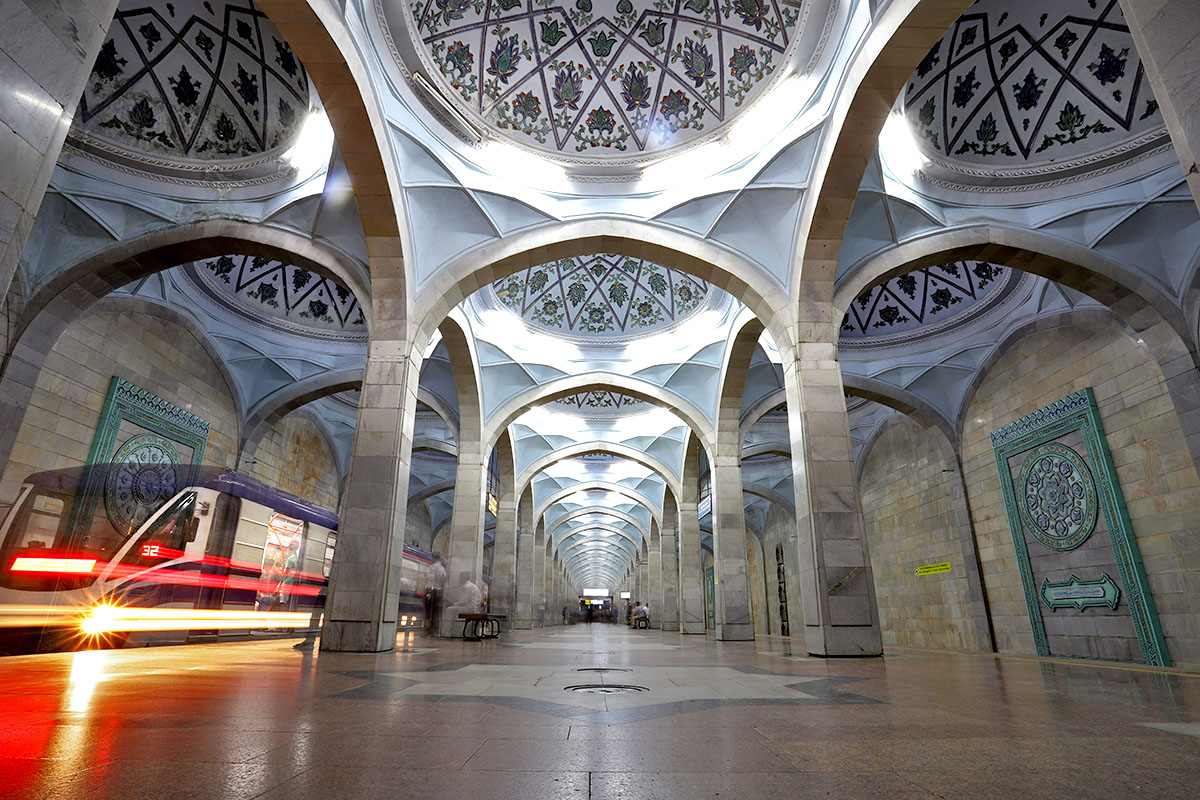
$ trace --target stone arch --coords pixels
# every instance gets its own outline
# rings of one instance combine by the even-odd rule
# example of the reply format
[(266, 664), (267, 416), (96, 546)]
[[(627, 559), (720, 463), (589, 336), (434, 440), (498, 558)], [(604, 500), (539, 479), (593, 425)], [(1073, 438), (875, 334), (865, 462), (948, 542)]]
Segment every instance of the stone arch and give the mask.
[(328, 396), (344, 391), (361, 389), (363, 369), (349, 369), (322, 373), (280, 388), (261, 400), (257, 405), (249, 410), (246, 416), (240, 448), (243, 458), (249, 458), (254, 452), (262, 438), (274, 423), (291, 412), (307, 404)]
[(836, 344), (839, 318), (833, 318), (831, 305), (841, 246), (857, 194), (885, 121), (904, 85), (926, 54), (974, 0), (902, 0), (893, 3), (874, 21), (872, 33), (846, 71), (842, 90), (829, 120), (831, 134), (824, 139), (814, 160), (815, 170), (810, 183), (811, 200), (801, 221), (802, 269), (791, 299), (800, 313), (799, 323), (806, 328), (811, 325), (811, 341)]
[(742, 257), (712, 243), (681, 232), (624, 218), (596, 217), (590, 219), (560, 222), (526, 231), (487, 245), (459, 258), (444, 269), (434, 284), (422, 291), (417, 299), (417, 307), (428, 309), (417, 322), (416, 341), (426, 341), (441, 319), (464, 299), (493, 281), (523, 269), (559, 259), (603, 252), (642, 258), (695, 275), (716, 286), (742, 301), (769, 328), (782, 348), (790, 341), (782, 321), (787, 299), (768, 281), (762, 279), (756, 287), (747, 282), (746, 277), (762, 275), (761, 270)]
[(499, 437), (500, 433), (516, 421), (519, 416), (530, 409), (564, 397), (595, 390), (618, 390), (622, 393), (661, 407), (671, 411), (711, 449), (711, 428), (701, 410), (683, 398), (645, 381), (607, 372), (590, 371), (576, 375), (566, 376), (531, 388), (508, 401), (492, 415), (487, 427), (489, 443)]
[(455, 488), (455, 481), (451, 479), (450, 479), (423, 487), (419, 490), (409, 496), (407, 501), (410, 505), (415, 503), (422, 502), (437, 495), (447, 491), (453, 491)]
[[(9, 419), (22, 415), (47, 354), (69, 324), (115, 290), (141, 278), (190, 261), (236, 252), (269, 257), (309, 269), (342, 282), (362, 300), (368, 297), (362, 268), (336, 251), (317, 244), (306, 237), (269, 227), (231, 220), (209, 220), (156, 231), (114, 245), (87, 256), (61, 271), (28, 301), (0, 370), (0, 383), (5, 388), (0, 398), (0, 464), (8, 460), (16, 432)], [(373, 323), (364, 306), (368, 327)]]
[(386, 126), (379, 104), (371, 97), (369, 72), (345, 27), (344, 17), (327, 4), (289, 0), (262, 0), (256, 4), (271, 20), (300, 59), (320, 96), (323, 108), (335, 133), (335, 139), (351, 181), (369, 253), (391, 238), (398, 244), (400, 229), (397, 216), (400, 205), (393, 196), (392, 187), (399, 185), (394, 159), (383, 157), (382, 152), (388, 152)]
[(658, 474), (666, 483), (668, 490), (677, 493), (679, 489), (679, 478), (660, 460), (640, 450), (623, 444), (597, 441), (580, 443), (553, 451), (538, 458), (522, 470), (517, 479), (517, 486), (523, 490), (539, 472), (560, 461), (592, 453), (611, 453), (631, 460)]
[(457, 442), (458, 438), (458, 417), (446, 404), (442, 399), (428, 389), (418, 385), (417, 394), (417, 400), (436, 413), (448, 427)]
[(749, 433), (762, 417), (771, 411), (781, 406), (786, 407), (787, 401), (786, 389), (780, 388), (755, 404), (745, 415), (740, 424), (739, 437), (739, 447), (744, 443)]
[(592, 506), (574, 510), (556, 519), (547, 529), (547, 535), (552, 538), (562, 526), (582, 516), (594, 514), (603, 514), (625, 522), (633, 526), (641, 536), (641, 541), (634, 543), (640, 545), (649, 537), (649, 529), (633, 516), (622, 511), (601, 506)]
[[(1200, 356), (1184, 312), (1152, 286), (1093, 251), (1032, 232), (994, 225), (980, 225), (965, 229), (941, 232), (892, 248), (865, 261), (838, 290), (834, 306), (842, 310), (869, 284), (923, 266), (957, 260), (985, 260), (1046, 277), (1090, 296), (1103, 304), (1132, 331), (1134, 338), (1144, 345), (1161, 368), (1180, 419), (1200, 418)], [(1200, 423), (1183, 429), (1193, 461), (1200, 469)], [(961, 419), (955, 421), (956, 430), (961, 430)]]
[(958, 441), (954, 425), (939, 411), (926, 401), (911, 392), (871, 377), (843, 373), (843, 384), (846, 395), (863, 398), (891, 408), (916, 419), (924, 426), (937, 426), (949, 443)]
[[(298, 417), (302, 418), (314, 425), (323, 442), (327, 448), (337, 470), (337, 483), (336, 488), (338, 500), (330, 510), (337, 512), (345, 485), (346, 474), (338, 462), (338, 451), (335, 443), (324, 421), (308, 407), (300, 406), (287, 414), (281, 415), (276, 421), (282, 420), (283, 416)], [(256, 454), (258, 445), (261, 441), (261, 436), (255, 450), (249, 451), (243, 451), (239, 458), (239, 470), (254, 476), (250, 465), (253, 461), (246, 461), (243, 468), (243, 459), (248, 459)]]
[(556, 491), (547, 497), (540, 505), (535, 508), (535, 516), (541, 516), (550, 507), (561, 500), (579, 491), (602, 490), (621, 495), (632, 501), (645, 507), (650, 513), (653, 520), (657, 521), (661, 519), (661, 510), (657, 509), (649, 498), (629, 488), (617, 483), (607, 481), (593, 480), (579, 483)]
[(794, 513), (794, 501), (789, 500), (788, 498), (770, 489), (754, 484), (743, 484), (742, 491), (746, 494), (750, 494), (764, 499)]

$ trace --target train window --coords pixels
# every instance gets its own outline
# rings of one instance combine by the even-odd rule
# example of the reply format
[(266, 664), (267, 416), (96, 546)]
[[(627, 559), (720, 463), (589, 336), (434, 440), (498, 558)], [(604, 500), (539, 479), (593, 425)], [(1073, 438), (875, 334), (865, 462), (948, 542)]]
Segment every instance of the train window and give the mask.
[(177, 499), (159, 515), (133, 545), (123, 559), (124, 563), (132, 563), (144, 566), (149, 566), (182, 556), (190, 535), (194, 535), (192, 524), (196, 496), (194, 492), (188, 492)]
[(53, 548), (62, 530), (65, 519), (66, 502), (63, 497), (41, 493), (32, 494), (28, 505), (29, 513), (25, 522), (24, 531), (18, 546), (36, 548)]

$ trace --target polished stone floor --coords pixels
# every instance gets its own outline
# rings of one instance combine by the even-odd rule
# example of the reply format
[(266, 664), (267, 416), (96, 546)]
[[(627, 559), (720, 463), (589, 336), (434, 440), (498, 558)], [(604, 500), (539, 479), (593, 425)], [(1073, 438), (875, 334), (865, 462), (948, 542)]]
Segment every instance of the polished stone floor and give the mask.
[[(874, 660), (818, 660), (695, 637), (597, 624), (519, 632), (480, 644), (403, 635), (397, 652), (379, 655), (298, 653), (285, 641), (13, 657), (0, 660), (0, 798), (231, 798), (354, 800), (683, 798), (1200, 798), (1200, 674), (1115, 665), (904, 650)], [(613, 693), (617, 684), (641, 687), (645, 691)]]

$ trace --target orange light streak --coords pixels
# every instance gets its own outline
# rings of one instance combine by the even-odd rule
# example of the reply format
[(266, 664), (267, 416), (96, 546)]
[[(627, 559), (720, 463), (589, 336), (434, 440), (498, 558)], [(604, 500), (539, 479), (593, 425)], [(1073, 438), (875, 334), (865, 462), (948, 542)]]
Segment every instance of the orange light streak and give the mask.
[(264, 612), (158, 608), (144, 609), (109, 606), (98, 606), (79, 624), (83, 632), (92, 635), (121, 631), (174, 631), (200, 629), (243, 629), (276, 628), (293, 629), (308, 628), (311, 615), (307, 612)]

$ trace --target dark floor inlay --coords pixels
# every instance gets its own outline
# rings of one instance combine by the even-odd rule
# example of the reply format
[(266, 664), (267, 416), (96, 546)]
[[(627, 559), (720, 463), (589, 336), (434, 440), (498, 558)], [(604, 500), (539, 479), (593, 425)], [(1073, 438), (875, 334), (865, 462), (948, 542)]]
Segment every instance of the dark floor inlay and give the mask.
[(622, 668), (602, 667), (592, 667), (590, 668), (579, 668), (574, 671), (583, 672), (594, 672), (598, 673), (615, 672), (630, 672), (631, 670)]
[(573, 692), (589, 694), (628, 694), (644, 692), (648, 692), (649, 688), (632, 685), (609, 684), (584, 684), (565, 687), (565, 690)]

